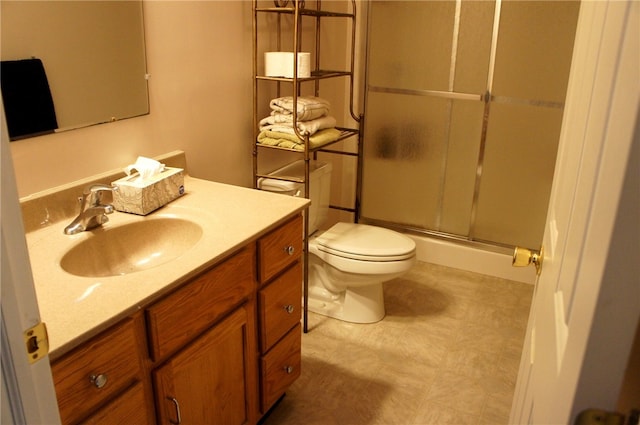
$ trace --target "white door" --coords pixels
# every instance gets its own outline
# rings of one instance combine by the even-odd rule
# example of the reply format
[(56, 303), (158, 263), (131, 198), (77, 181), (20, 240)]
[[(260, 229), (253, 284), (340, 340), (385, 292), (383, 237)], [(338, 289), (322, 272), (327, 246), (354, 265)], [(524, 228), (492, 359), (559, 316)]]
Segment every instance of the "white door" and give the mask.
[(29, 362), (23, 332), (40, 322), (40, 318), (31, 271), (16, 186), (4, 114), (0, 101), (1, 151), (0, 155), (1, 187), (0, 213), (1, 227), (1, 298), (1, 370), (2, 384), (0, 388), (1, 402), (1, 414), (0, 421), (1, 425), (22, 424), (58, 424), (60, 421), (48, 356), (43, 357), (33, 364)]
[[(640, 95), (640, 3), (636, 1), (584, 1), (581, 6), (557, 162), (543, 242), (544, 258), (541, 274), (537, 280), (510, 422), (518, 424), (573, 424), (579, 412), (591, 408), (614, 410), (640, 314), (640, 283), (637, 272), (638, 252), (625, 251), (625, 246), (638, 246), (637, 226), (639, 210), (637, 203), (638, 181), (637, 149), (631, 154), (638, 117)], [(630, 219), (633, 227), (626, 229), (619, 227)]]

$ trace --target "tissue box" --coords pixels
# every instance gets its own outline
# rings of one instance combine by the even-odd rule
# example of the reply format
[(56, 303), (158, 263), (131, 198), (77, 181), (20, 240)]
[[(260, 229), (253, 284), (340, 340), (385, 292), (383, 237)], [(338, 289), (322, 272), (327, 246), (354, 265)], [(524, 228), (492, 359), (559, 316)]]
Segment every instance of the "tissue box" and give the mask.
[(140, 182), (138, 173), (113, 181), (111, 185), (118, 188), (113, 191), (113, 205), (116, 210), (131, 213), (142, 215), (146, 215), (155, 210), (181, 196), (184, 192), (184, 180), (183, 169), (179, 168), (165, 167), (164, 171)]

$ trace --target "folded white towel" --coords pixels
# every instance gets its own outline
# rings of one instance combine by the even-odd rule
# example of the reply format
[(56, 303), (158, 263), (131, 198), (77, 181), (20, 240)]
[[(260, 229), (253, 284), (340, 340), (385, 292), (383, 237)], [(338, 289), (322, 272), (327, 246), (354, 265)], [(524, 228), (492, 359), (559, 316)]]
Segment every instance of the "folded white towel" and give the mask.
[[(336, 119), (331, 116), (325, 116), (312, 120), (297, 122), (297, 127), (300, 133), (304, 135), (314, 135), (317, 131), (330, 128), (334, 128), (336, 125)], [(292, 121), (288, 122), (276, 122), (273, 118), (273, 116), (269, 116), (260, 121), (260, 131), (266, 130), (291, 134), (295, 134)]]
[(265, 118), (261, 120), (260, 125), (264, 125), (282, 123), (287, 123), (291, 124), (293, 121), (293, 114), (286, 114), (279, 112), (271, 111), (270, 116)]
[(283, 114), (293, 114), (294, 108), (295, 107), (297, 111), (297, 121), (306, 121), (319, 118), (328, 114), (330, 109), (330, 105), (328, 101), (319, 97), (305, 96), (297, 97), (297, 106), (294, 106), (293, 97), (289, 96), (270, 100), (270, 108), (274, 111)]

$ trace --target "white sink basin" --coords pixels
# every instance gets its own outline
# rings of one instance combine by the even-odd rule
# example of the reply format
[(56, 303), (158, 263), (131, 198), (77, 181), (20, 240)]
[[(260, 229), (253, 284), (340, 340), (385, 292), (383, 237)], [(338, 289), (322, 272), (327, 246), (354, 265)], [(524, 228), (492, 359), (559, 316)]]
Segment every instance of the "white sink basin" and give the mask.
[(113, 227), (98, 228), (91, 231), (91, 236), (70, 248), (63, 256), (60, 262), (62, 269), (71, 274), (83, 277), (102, 277), (123, 275), (149, 269), (164, 264), (177, 258), (184, 254), (200, 240), (203, 234), (201, 226), (191, 221), (179, 218), (157, 217)]

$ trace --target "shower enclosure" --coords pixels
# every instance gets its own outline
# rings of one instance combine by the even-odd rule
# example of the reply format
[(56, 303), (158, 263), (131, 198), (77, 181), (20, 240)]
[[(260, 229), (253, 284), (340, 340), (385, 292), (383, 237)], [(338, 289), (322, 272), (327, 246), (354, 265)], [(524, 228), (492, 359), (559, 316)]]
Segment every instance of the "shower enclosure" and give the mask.
[(488, 1), (466, 0), (434, 1), (374, 1), (369, 3), (365, 105), (364, 152), (360, 219), (365, 222), (403, 228), (462, 241), (475, 241), (498, 247), (523, 246), (538, 249), (541, 243), (556, 155), (579, 6), (578, 1)]

